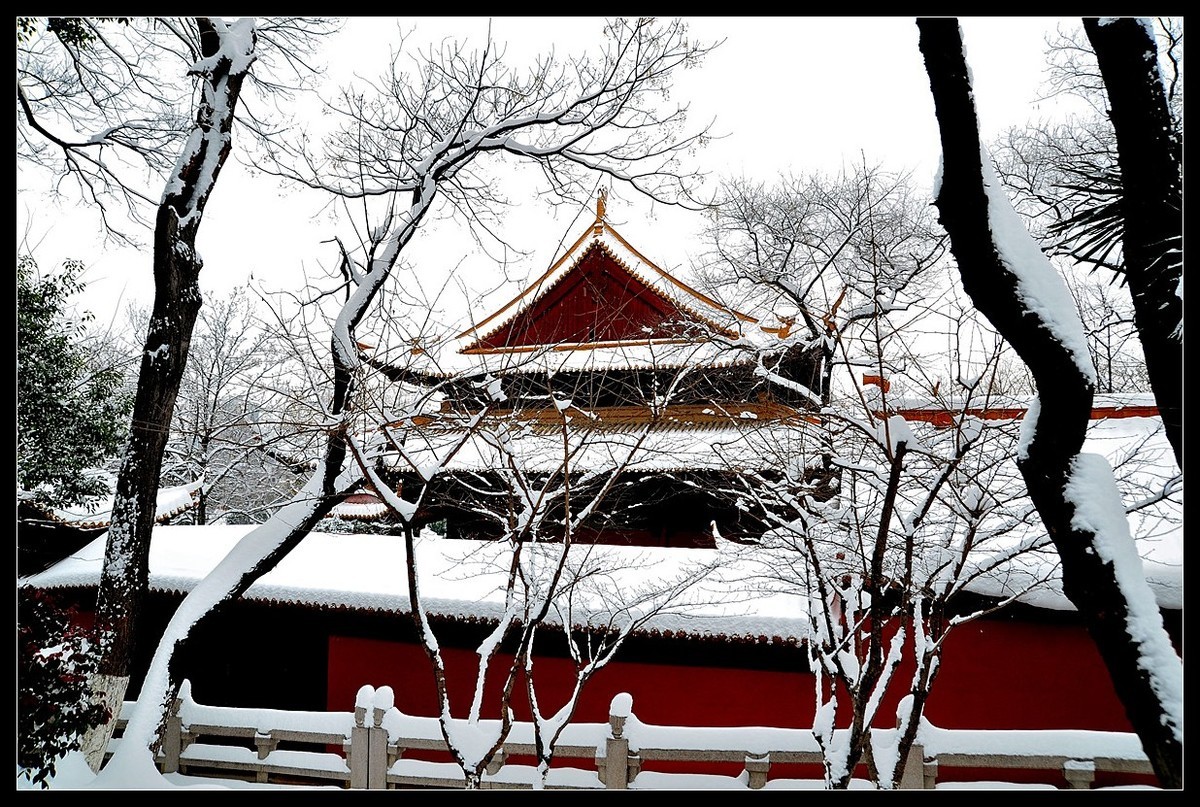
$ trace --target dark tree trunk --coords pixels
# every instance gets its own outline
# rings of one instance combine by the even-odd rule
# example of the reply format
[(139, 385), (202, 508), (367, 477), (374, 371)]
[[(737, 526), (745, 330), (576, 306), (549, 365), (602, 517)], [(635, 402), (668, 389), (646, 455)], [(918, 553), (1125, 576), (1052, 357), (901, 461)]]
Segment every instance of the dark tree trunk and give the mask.
[[(93, 770), (99, 769), (128, 680), (140, 616), (148, 591), (149, 555), (163, 455), (195, 325), (202, 301), (198, 280), (203, 265), (194, 245), (203, 212), (230, 149), (230, 131), (245, 72), (231, 72), (231, 61), (223, 58), (202, 80), (201, 98), (225, 100), (212, 107), (206, 100), (199, 103), (193, 134), (199, 134), (198, 145), (189, 140), (184, 149), (193, 149), (175, 170), (156, 216), (153, 256), (154, 301), (141, 361), (129, 439), (118, 474), (112, 517), (97, 599), (96, 623), (101, 641), (100, 661), (93, 689), (100, 691), (114, 717), (86, 738), (84, 749)], [(217, 56), (222, 40), (209, 20), (198, 19), (203, 56)]]
[(1168, 438), (1181, 470), (1183, 463), (1182, 428), (1182, 300), (1176, 292), (1182, 275), (1182, 144), (1168, 107), (1153, 34), (1135, 18), (1121, 18), (1101, 23), (1097, 18), (1083, 18), (1084, 29), (1094, 49), (1109, 99), (1109, 114), (1116, 136), (1122, 189), (1123, 243), (1124, 271), (1133, 302), (1135, 323), (1143, 348), (1149, 378)]
[(1035, 431), (1018, 463), (1032, 499), (1061, 558), (1064, 590), (1085, 620), (1131, 722), (1163, 787), (1182, 786), (1182, 746), (1164, 716), (1169, 713), (1141, 666), (1141, 644), (1128, 625), (1129, 604), (1116, 579), (1115, 569), (1094, 550), (1095, 533), (1072, 526), (1075, 507), (1064, 494), (1072, 463), (1082, 446), (1093, 398), (1093, 383), (1078, 367), (1071, 352), (1021, 300), (1015, 276), (1003, 265), (993, 238), (983, 181), (981, 145), (969, 78), (957, 19), (918, 19), (921, 49), (929, 76), (943, 148), (942, 184), (936, 200), (966, 290), (978, 308), (1016, 349), (1036, 379), (1040, 405)]
[(201, 302), (197, 281), (201, 266), (191, 258), (195, 251), (175, 248), (182, 240), (175, 211), (165, 206), (159, 210), (154, 253), (156, 293), (140, 368), (129, 441), (120, 467), (97, 604), (97, 625), (104, 641), (99, 670), (100, 675), (127, 676), (141, 608), (147, 590), (150, 535), (154, 525), (160, 471), (173, 410), (187, 358), (188, 347)]

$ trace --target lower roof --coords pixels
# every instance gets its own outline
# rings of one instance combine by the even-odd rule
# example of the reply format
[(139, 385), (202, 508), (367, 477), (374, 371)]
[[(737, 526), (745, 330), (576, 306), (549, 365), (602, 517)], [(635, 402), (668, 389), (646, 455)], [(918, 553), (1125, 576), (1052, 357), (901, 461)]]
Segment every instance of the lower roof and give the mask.
[[(568, 567), (581, 578), (570, 616), (574, 627), (598, 629), (621, 624), (633, 613), (654, 613), (636, 632), (646, 634), (795, 643), (808, 636), (807, 598), (797, 585), (779, 580), (787, 558), (775, 551), (720, 542), (717, 549), (650, 548), (592, 545), (571, 547)], [(310, 533), (279, 565), (249, 588), (243, 599), (258, 602), (335, 609), (404, 613), (410, 611), (404, 540), (390, 535)], [(430, 615), (469, 622), (498, 620), (505, 612), (503, 584), (508, 566), (505, 542), (446, 539), (425, 531), (417, 538), (416, 549), (422, 596)], [(254, 528), (249, 526), (165, 526), (154, 529), (150, 555), (150, 586), (153, 591), (188, 593)], [(94, 588), (99, 584), (105, 544), (103, 536), (47, 570), (19, 582), (44, 588)], [(1013, 595), (1012, 587), (1043, 573), (1039, 563), (1053, 556), (1049, 553), (976, 579), (967, 590), (992, 598)], [(1181, 567), (1148, 563), (1146, 568), (1163, 608), (1181, 608)], [(1053, 579), (1019, 598), (1024, 603), (1056, 611), (1074, 610)], [(545, 560), (557, 557), (561, 544), (542, 544), (525, 547)], [(552, 613), (549, 624), (561, 624), (560, 618)]]

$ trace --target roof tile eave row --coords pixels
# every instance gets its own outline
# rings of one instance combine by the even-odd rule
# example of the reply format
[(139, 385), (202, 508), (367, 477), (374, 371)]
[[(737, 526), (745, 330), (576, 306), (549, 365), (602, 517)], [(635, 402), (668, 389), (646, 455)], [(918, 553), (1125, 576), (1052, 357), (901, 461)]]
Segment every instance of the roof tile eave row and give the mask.
[[(803, 644), (804, 639), (790, 632), (729, 631), (656, 627), (652, 625), (634, 629), (630, 635), (660, 639), (681, 639), (698, 641), (785, 645), (796, 647)], [(399, 602), (397, 607), (361, 603), (306, 600), (300, 597), (258, 594), (251, 591), (243, 595), (242, 599), (270, 607), (298, 608), (320, 612), (391, 615), (408, 619), (410, 612), (406, 602)], [(465, 614), (454, 610), (438, 611), (434, 605), (429, 611), (430, 618), (438, 621), (474, 625), (495, 626), (500, 622), (497, 617), (484, 614)], [(189, 593), (189, 589), (177, 584), (171, 585), (151, 585), (151, 590), (160, 594), (183, 597)], [(575, 631), (605, 631), (608, 626), (577, 623), (572, 626)], [(77, 588), (91, 588), (86, 585), (78, 585)], [(545, 623), (557, 627), (557, 623)]]

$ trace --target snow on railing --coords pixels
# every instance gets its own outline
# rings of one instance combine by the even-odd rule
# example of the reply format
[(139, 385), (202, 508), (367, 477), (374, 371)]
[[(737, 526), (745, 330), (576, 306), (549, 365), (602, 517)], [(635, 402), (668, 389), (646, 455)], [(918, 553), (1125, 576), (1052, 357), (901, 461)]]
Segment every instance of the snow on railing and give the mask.
[[(447, 753), (438, 718), (407, 715), (396, 708), (392, 688), (364, 686), (357, 693), (353, 712), (298, 711), (210, 706), (195, 703), (186, 681), (169, 719), (157, 763), (164, 773), (341, 786), (358, 790), (421, 786), (455, 788), (465, 785), (461, 770), (455, 763), (403, 758), (407, 751)], [(694, 727), (649, 725), (635, 717), (631, 695), (621, 692), (611, 700), (609, 722), (568, 724), (555, 748), (555, 760), (587, 760), (588, 767), (553, 766), (544, 786), (567, 789), (776, 789), (820, 787), (821, 753), (810, 729), (763, 727)], [(901, 787), (919, 789), (936, 787), (939, 769), (976, 768), (992, 774), (1012, 769), (1057, 773), (1068, 788), (1090, 788), (1097, 773), (1152, 774), (1152, 769), (1134, 733), (1074, 730), (949, 730), (925, 722), (910, 755)], [(481, 784), (486, 788), (526, 788), (534, 786), (537, 773), (532, 723), (516, 722), (501, 751), (490, 762)], [(675, 770), (690, 762), (699, 770), (714, 763), (740, 763), (744, 769), (736, 776), (642, 770), (645, 763), (670, 762)], [(809, 779), (769, 778), (772, 765), (809, 765), (816, 773)], [(875, 728), (877, 742), (891, 740), (895, 730)], [(121, 730), (134, 703), (126, 701), (117, 728)], [(514, 764), (513, 759), (527, 758), (532, 764)]]

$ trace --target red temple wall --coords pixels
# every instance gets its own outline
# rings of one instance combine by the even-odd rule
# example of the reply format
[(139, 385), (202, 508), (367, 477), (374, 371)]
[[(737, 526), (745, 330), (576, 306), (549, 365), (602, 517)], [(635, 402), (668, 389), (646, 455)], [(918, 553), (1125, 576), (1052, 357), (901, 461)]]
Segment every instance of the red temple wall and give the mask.
[[(1016, 729), (1055, 728), (1132, 731), (1095, 648), (1082, 626), (989, 619), (956, 627), (947, 640), (942, 666), (925, 714), (938, 727)], [(810, 727), (814, 708), (812, 676), (803, 672), (624, 661), (619, 656), (586, 685), (575, 720), (587, 722), (605, 722), (611, 697), (622, 691), (632, 694), (634, 712), (643, 722), (668, 725), (717, 726), (755, 725), (793, 727)], [(333, 635), (329, 638), (328, 709), (345, 709), (363, 684), (390, 685), (396, 692), (396, 706), (406, 713), (431, 716), (437, 713), (432, 671), (423, 650), (417, 644)], [(444, 648), (453, 714), (464, 715), (473, 692), (477, 658), (471, 649)], [(556, 708), (564, 700), (572, 680), (571, 664), (567, 659), (542, 657), (535, 659), (539, 697), (544, 709)], [(889, 725), (894, 716), (897, 695), (885, 699), (878, 725)], [(909, 668), (902, 664), (893, 687), (904, 690)], [(529, 719), (522, 695), (514, 706), (519, 719)], [(496, 692), (498, 675), (492, 675), (487, 692)]]

